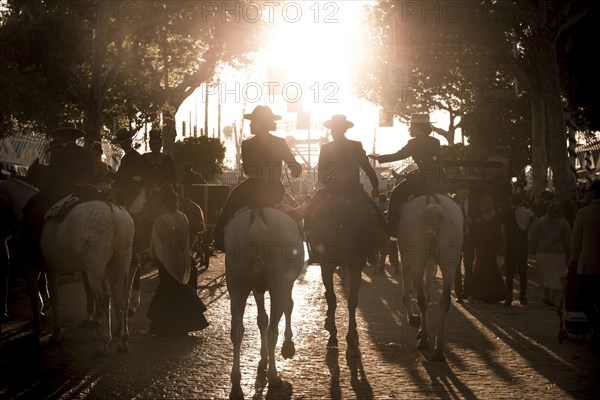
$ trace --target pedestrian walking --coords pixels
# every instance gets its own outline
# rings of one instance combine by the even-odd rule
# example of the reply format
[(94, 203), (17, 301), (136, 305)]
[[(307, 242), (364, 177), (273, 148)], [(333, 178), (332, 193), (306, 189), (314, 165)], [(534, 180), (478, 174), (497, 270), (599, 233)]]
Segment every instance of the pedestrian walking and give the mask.
[(557, 307), (560, 303), (563, 286), (560, 279), (565, 275), (567, 265), (570, 254), (570, 227), (568, 221), (562, 216), (560, 203), (555, 202), (549, 205), (547, 213), (536, 222), (533, 226), (532, 232), (531, 253), (535, 255), (538, 269), (541, 275), (542, 285), (544, 294), (543, 302), (552, 307)]
[(533, 212), (524, 206), (522, 200), (521, 192), (514, 192), (511, 197), (511, 207), (504, 209), (502, 217), (502, 234), (505, 247), (506, 289), (506, 293), (505, 306), (511, 306), (513, 298), (513, 279), (516, 271), (519, 275), (520, 287), (519, 296), (520, 304), (524, 305), (528, 304), (527, 293), (527, 277), (528, 235), (528, 231), (532, 222), (534, 221), (534, 216)]

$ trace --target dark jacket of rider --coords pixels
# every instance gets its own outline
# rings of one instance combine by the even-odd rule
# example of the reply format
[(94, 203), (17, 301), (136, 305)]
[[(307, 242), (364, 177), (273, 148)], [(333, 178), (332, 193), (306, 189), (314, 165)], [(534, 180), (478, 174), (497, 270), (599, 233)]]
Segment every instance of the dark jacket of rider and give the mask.
[(64, 186), (88, 184), (93, 177), (93, 167), (92, 154), (90, 150), (77, 145), (75, 142), (68, 142), (52, 152), (48, 170), (47, 185), (60, 186)]
[(378, 161), (381, 163), (386, 163), (405, 159), (411, 156), (418, 167), (420, 172), (427, 174), (428, 172), (435, 171), (438, 166), (436, 163), (441, 162), (441, 150), (440, 141), (433, 137), (424, 135), (411, 138), (404, 147), (397, 152), (391, 154), (378, 156)]
[(244, 207), (257, 207), (272, 206), (282, 201), (285, 194), (285, 189), (281, 181), (283, 162), (287, 164), (293, 178), (299, 177), (301, 173), (301, 166), (296, 160), (284, 139), (274, 136), (269, 132), (276, 130), (276, 121), (282, 117), (273, 114), (270, 108), (265, 106), (257, 106), (251, 114), (245, 114), (243, 118), (251, 120), (250, 129), (254, 137), (243, 141), (241, 147), (241, 154), (243, 170), (247, 178), (232, 190), (222, 210), (213, 232), (213, 236), (215, 240), (215, 247), (220, 250), (224, 250), (224, 230), (227, 223), (234, 213)]
[[(360, 169), (363, 169), (370, 181), (373, 195), (379, 197), (379, 184), (377, 176), (366, 155), (361, 142), (350, 140), (345, 137), (347, 130), (355, 125), (347, 120), (345, 115), (334, 115), (322, 125), (331, 130), (333, 141), (322, 145), (319, 158), (318, 173), (318, 180), (325, 186), (315, 194), (305, 212), (305, 228), (308, 237), (313, 225), (312, 221), (314, 212), (325, 200), (330, 193), (334, 198), (350, 194), (362, 196), (366, 204), (383, 225), (384, 219), (375, 202), (367, 194), (360, 182)], [(311, 248), (311, 259), (316, 255)], [(309, 236), (309, 241), (313, 240)]]
[(439, 140), (428, 135), (434, 130), (427, 114), (411, 114), (410, 133), (412, 137), (404, 147), (395, 153), (371, 157), (382, 163), (403, 160), (411, 156), (419, 169), (410, 174), (405, 181), (396, 186), (391, 195), (388, 213), (388, 234), (395, 236), (400, 216), (399, 207), (409, 194), (432, 193), (445, 193), (445, 178), (441, 156), (441, 148)]
[(370, 163), (362, 146), (361, 142), (350, 140), (345, 137), (340, 137), (329, 143), (322, 145), (319, 158), (318, 171), (318, 180), (324, 185), (327, 190), (338, 192), (352, 190), (360, 187), (360, 169), (362, 168), (366, 174), (373, 188), (378, 188), (378, 181), (376, 173)]

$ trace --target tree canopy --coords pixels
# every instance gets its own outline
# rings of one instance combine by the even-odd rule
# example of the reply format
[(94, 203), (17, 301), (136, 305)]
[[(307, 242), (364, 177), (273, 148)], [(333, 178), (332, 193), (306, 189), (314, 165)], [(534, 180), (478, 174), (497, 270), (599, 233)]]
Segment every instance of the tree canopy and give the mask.
[[(145, 122), (157, 122), (159, 113), (173, 115), (186, 97), (203, 82), (210, 81), (219, 63), (244, 63), (256, 47), (262, 24), (238, 17), (234, 14), (208, 10), (202, 1), (78, 1), (60, 0), (49, 2), (33, 0), (7, 0), (0, 24), (0, 55), (4, 61), (0, 69), (0, 90), (9, 95), (0, 101), (0, 123), (6, 125), (26, 124), (41, 130), (51, 129), (63, 121), (81, 122), (91, 140), (97, 140), (105, 128), (111, 130), (115, 125), (136, 127)], [(232, 8), (233, 1), (222, 1), (219, 6)]]
[(552, 1), (548, 0), (464, 2), (400, 2), (381, 0), (371, 9), (372, 28), (367, 40), (376, 51), (365, 51), (366, 67), (363, 71), (360, 90), (363, 96), (401, 117), (413, 112), (430, 112), (434, 110), (445, 110), (451, 119), (448, 127), (435, 130), (453, 144), (454, 130), (460, 127), (478, 154), (487, 153), (496, 145), (501, 144), (510, 149), (511, 161), (520, 167), (531, 161), (534, 168), (534, 195), (539, 195), (546, 185), (546, 169), (552, 167), (554, 184), (561, 200), (567, 199), (575, 181), (568, 167), (564, 110), (577, 111), (586, 119), (593, 101), (587, 101), (585, 90), (580, 87), (569, 88), (569, 79), (577, 81), (574, 72), (586, 70), (572, 66), (582, 59), (581, 52), (589, 46), (584, 40), (592, 28), (585, 29), (586, 24), (593, 23), (592, 13), (597, 13), (598, 6), (594, 3), (581, 0)]
[(178, 169), (187, 163), (192, 163), (194, 170), (202, 174), (208, 182), (214, 181), (216, 177), (222, 173), (223, 162), (226, 149), (222, 142), (215, 138), (211, 138), (204, 136), (199, 137), (189, 137), (174, 143), (175, 162)]

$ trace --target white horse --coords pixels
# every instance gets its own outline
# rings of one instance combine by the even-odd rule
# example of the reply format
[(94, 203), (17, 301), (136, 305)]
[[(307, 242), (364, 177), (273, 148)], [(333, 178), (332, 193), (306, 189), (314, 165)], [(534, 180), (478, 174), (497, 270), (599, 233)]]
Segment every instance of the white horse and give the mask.
[[(286, 316), (285, 339), (282, 349), (283, 358), (291, 358), (295, 354), (291, 326), (291, 314), (293, 307), (292, 288), (305, 263), (304, 244), (296, 222), (282, 211), (272, 208), (241, 209), (230, 221), (225, 230), (226, 268), (226, 282), (231, 301), (231, 339), (233, 344), (234, 358), (231, 374), (232, 387), (229, 398), (243, 398), (243, 391), (241, 387), (240, 356), (241, 344), (244, 332), (243, 318), (248, 296), (252, 292), (256, 301), (258, 312), (257, 321), (261, 336), (261, 357), (258, 368), (264, 370), (268, 363), (267, 377), (270, 386), (282, 385), (275, 363), (275, 347), (278, 337), (278, 325), (284, 311)], [(270, 292), (270, 321), (265, 310), (264, 299), (265, 290)]]
[[(110, 304), (111, 296), (117, 317), (117, 331), (119, 335), (119, 351), (128, 351), (128, 335), (127, 306), (129, 294), (129, 282), (128, 275), (134, 231), (133, 221), (124, 208), (104, 201), (91, 201), (75, 205), (63, 218), (50, 218), (43, 225), (40, 244), (44, 262), (42, 266), (28, 265), (28, 282), (31, 292), (34, 333), (38, 337), (41, 331), (40, 308), (36, 301), (40, 297), (32, 293), (38, 290), (37, 278), (42, 270), (48, 275), (51, 302), (53, 313), (53, 326), (52, 341), (60, 341), (61, 328), (59, 319), (58, 284), (58, 275), (80, 271), (86, 272), (97, 305), (95, 319), (99, 321), (103, 343), (96, 355), (105, 356), (108, 352), (108, 345), (111, 339), (111, 323)], [(19, 204), (31, 198), (37, 191), (34, 187), (18, 180), (14, 180), (2, 188), (11, 199), (14, 209), (20, 209)]]
[(423, 195), (407, 199), (401, 207), (400, 213), (401, 217), (398, 226), (399, 248), (402, 260), (404, 290), (403, 295), (403, 301), (410, 322), (417, 321), (413, 315), (409, 293), (411, 281), (416, 291), (420, 313), (420, 327), (418, 335), (418, 349), (429, 349), (429, 344), (427, 317), (427, 312), (430, 300), (430, 286), (439, 265), (442, 274), (443, 288), (440, 303), (441, 312), (434, 356), (434, 360), (444, 360), (445, 335), (444, 337), (445, 318), (450, 306), (450, 293), (454, 282), (455, 272), (460, 260), (463, 238), (463, 215), (458, 205), (446, 195)]

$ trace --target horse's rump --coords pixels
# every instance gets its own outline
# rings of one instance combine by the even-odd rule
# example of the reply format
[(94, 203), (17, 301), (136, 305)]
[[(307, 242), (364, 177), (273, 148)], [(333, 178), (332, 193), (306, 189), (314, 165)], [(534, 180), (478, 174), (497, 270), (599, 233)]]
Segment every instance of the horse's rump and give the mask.
[(332, 262), (338, 264), (346, 264), (358, 258), (367, 257), (375, 251), (378, 243), (377, 237), (378, 229), (377, 216), (374, 211), (367, 203), (365, 197), (361, 194), (353, 194), (337, 197), (327, 196), (316, 208), (313, 214), (311, 222), (311, 241), (316, 250), (320, 262)]
[(268, 289), (267, 281), (283, 273), (292, 281), (298, 276), (304, 263), (304, 244), (297, 225), (293, 219), (282, 211), (272, 208), (262, 208), (244, 209), (235, 214), (229, 222), (225, 230), (226, 269), (229, 279), (234, 276), (246, 276), (252, 275), (255, 283), (264, 283), (264, 287)]
[(78, 204), (61, 220), (50, 219), (43, 225), (41, 239), (41, 249), (50, 269), (61, 269), (55, 272), (73, 272), (91, 268), (98, 268), (103, 270), (114, 257), (123, 258), (131, 258), (131, 249), (134, 230), (132, 219), (122, 207), (103, 201), (92, 201)]
[(446, 195), (423, 195), (408, 198), (401, 207), (399, 224), (398, 229), (400, 252), (403, 257), (419, 255), (422, 261), (433, 254), (438, 262), (441, 258), (454, 260), (460, 253), (462, 246), (463, 234), (462, 230), (463, 226), (462, 213), (457, 204)]

